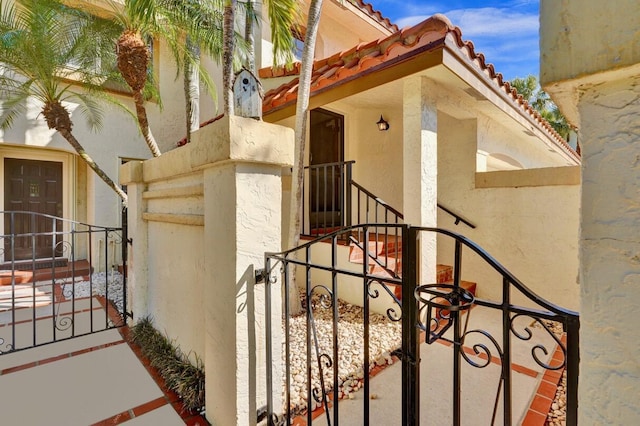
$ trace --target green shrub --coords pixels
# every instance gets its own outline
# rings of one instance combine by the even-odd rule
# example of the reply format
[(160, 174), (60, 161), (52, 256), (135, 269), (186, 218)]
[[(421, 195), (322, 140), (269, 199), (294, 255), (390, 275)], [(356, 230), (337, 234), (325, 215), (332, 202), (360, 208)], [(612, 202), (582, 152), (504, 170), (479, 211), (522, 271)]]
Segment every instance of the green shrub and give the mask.
[(131, 328), (130, 340), (140, 347), (143, 355), (149, 359), (151, 366), (156, 368), (168, 387), (178, 394), (187, 410), (201, 412), (205, 404), (205, 382), (204, 367), (200, 358), (196, 356), (195, 365), (190, 362), (188, 355), (183, 353), (176, 345), (165, 336), (154, 328), (149, 318), (144, 318)]

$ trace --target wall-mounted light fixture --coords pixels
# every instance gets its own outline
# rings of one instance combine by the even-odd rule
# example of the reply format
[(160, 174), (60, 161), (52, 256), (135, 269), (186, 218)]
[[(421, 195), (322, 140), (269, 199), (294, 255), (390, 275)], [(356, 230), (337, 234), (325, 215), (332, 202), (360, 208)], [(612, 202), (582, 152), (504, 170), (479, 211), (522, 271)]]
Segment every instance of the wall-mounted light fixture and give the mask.
[(381, 114), (380, 119), (377, 123), (376, 123), (380, 131), (385, 131), (389, 129), (390, 127), (389, 123), (388, 122), (384, 120), (383, 116)]

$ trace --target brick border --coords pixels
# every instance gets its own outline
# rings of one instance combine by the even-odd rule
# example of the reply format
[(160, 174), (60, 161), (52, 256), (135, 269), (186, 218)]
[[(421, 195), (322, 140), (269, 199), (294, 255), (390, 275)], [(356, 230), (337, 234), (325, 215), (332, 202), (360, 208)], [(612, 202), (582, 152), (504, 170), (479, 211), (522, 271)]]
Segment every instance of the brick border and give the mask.
[[(522, 426), (543, 426), (547, 423), (547, 418), (556, 394), (557, 388), (562, 378), (565, 367), (557, 370), (546, 370), (539, 384), (538, 388), (522, 422)], [(564, 361), (565, 357), (560, 345), (556, 345), (556, 348), (552, 357), (552, 362), (555, 361), (561, 363)], [(561, 338), (561, 343), (566, 346), (566, 333)]]
[(166, 402), (151, 409), (158, 408), (169, 403), (187, 426), (209, 426), (211, 425), (205, 417), (199, 413), (190, 411), (185, 408), (177, 393), (167, 387), (166, 383), (156, 368), (152, 367), (149, 359), (144, 356), (140, 347), (130, 340), (130, 328), (126, 325), (118, 329), (124, 340), (129, 346), (145, 368), (149, 374), (164, 394), (164, 396), (158, 399), (134, 408), (125, 413), (134, 414), (134, 417), (122, 418), (116, 423), (102, 423), (111, 420), (116, 421), (117, 416), (126, 414), (122, 413), (111, 418), (95, 424), (94, 426), (112, 425), (116, 425), (135, 417), (136, 410), (142, 411), (142, 415), (150, 410), (145, 411), (151, 404), (160, 402), (158, 400), (162, 399)]

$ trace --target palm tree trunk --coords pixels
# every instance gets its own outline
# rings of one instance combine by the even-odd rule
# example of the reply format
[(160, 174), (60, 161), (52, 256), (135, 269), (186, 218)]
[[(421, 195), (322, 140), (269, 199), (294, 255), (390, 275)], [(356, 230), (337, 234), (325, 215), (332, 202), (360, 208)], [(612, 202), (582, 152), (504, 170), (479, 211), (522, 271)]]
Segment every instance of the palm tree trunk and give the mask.
[(161, 152), (151, 132), (148, 121), (144, 98), (142, 91), (134, 91), (133, 95), (136, 113), (141, 133), (151, 152), (154, 157), (160, 157)]
[[(306, 129), (309, 105), (311, 76), (313, 67), (316, 38), (320, 19), (322, 0), (311, 0), (307, 23), (307, 28), (302, 55), (296, 109), (294, 161), (293, 169), (290, 210), (290, 224), (288, 236), (288, 248), (298, 247), (301, 233), (302, 195), (302, 189), (304, 177), (304, 163), (306, 144)], [(302, 312), (302, 308), (300, 304), (299, 291), (296, 285), (290, 285), (288, 296), (292, 315)]]
[(254, 0), (248, 0), (246, 5), (245, 28), (245, 32), (244, 36), (247, 43), (247, 62), (246, 67), (252, 74), (257, 75), (256, 65), (255, 58), (255, 40), (253, 32), (253, 20), (251, 14), (255, 3)]
[[(185, 53), (184, 68), (184, 87), (186, 114), (186, 139), (187, 143), (191, 143), (191, 134), (199, 128), (199, 78), (199, 73), (198, 68), (191, 63), (186, 57), (188, 53)], [(200, 52), (198, 46), (194, 44), (187, 35), (186, 43), (186, 47), (196, 58), (200, 58)]]
[(128, 199), (127, 195), (98, 165), (89, 155), (73, 135), (72, 132), (65, 127), (55, 129), (68, 141), (68, 142), (74, 149), (77, 153), (96, 174), (112, 189), (113, 189), (122, 200), (125, 206), (127, 205)]
[(234, 29), (235, 11), (238, 0), (225, 0), (223, 26), (223, 62), (222, 66), (223, 76), (223, 109), (226, 116), (234, 115), (233, 94), (233, 60), (235, 45)]

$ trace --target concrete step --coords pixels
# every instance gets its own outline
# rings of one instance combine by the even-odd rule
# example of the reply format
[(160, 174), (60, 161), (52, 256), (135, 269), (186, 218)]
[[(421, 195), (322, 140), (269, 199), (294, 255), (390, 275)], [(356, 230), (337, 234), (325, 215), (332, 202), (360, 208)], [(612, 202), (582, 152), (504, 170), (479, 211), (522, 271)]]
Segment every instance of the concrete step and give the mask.
[(72, 262), (68, 262), (66, 266), (59, 266), (41, 269), (21, 270), (15, 270), (13, 271), (5, 269), (0, 271), (0, 286), (11, 285), (14, 278), (16, 284), (20, 284), (41, 281), (49, 281), (53, 279), (59, 279), (83, 276), (88, 276), (91, 272), (90, 263), (86, 260), (80, 260)]

